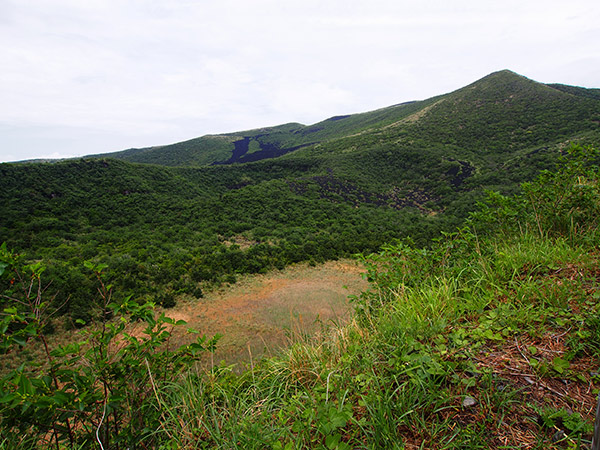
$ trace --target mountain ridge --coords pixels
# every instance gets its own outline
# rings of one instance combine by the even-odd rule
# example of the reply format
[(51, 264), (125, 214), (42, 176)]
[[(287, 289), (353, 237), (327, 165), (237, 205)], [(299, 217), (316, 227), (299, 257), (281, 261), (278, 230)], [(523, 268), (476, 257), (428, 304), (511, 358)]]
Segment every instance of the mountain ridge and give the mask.
[[(448, 100), (457, 101), (475, 101), (475, 106), (480, 107), (475, 98), (494, 97), (496, 102), (502, 101), (514, 103), (519, 102), (513, 98), (521, 96), (554, 98), (555, 103), (575, 98), (579, 101), (600, 101), (600, 90), (562, 85), (545, 85), (509, 70), (502, 70), (490, 74), (464, 87), (449, 93), (422, 100), (404, 102), (370, 111), (352, 114), (333, 116), (309, 126), (294, 122), (274, 126), (214, 135), (210, 134), (177, 143), (96, 155), (89, 157), (114, 158), (135, 162), (176, 166), (192, 166), (212, 164), (227, 164), (251, 162), (267, 158), (278, 157), (308, 147), (366, 132), (373, 132), (395, 124), (401, 125), (403, 120), (410, 116), (422, 118), (433, 104)], [(481, 127), (480, 122), (476, 126)]]

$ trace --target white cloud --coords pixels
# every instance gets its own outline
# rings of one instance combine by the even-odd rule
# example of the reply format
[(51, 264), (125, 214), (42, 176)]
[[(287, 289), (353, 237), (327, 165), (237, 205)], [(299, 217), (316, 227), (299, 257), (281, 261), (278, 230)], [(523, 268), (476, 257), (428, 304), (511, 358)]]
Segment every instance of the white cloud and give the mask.
[[(178, 141), (209, 133), (232, 131), (292, 121), (312, 123), (332, 115), (363, 111), (413, 99), (420, 99), (454, 90), (497, 69), (508, 68), (540, 81), (599, 87), (600, 52), (596, 43), (600, 30), (600, 13), (595, 1), (507, 0), (503, 2), (374, 0), (290, 0), (222, 1), (181, 0), (169, 2), (144, 0), (38, 0), (0, 1), (0, 60), (4, 68), (0, 73), (0, 124), (14, 132), (0, 134), (0, 161), (10, 158), (8, 152), (47, 155), (69, 152), (81, 154)], [(89, 136), (94, 135), (95, 149), (89, 149)]]

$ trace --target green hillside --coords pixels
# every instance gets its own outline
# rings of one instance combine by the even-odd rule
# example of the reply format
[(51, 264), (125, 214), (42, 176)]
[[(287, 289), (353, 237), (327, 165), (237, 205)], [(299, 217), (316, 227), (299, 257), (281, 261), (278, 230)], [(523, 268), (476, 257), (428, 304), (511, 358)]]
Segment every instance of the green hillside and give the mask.
[(357, 135), (378, 136), (395, 144), (439, 144), (458, 149), (464, 157), (466, 151), (470, 151), (473, 157), (495, 155), (502, 161), (504, 153), (551, 143), (558, 139), (598, 130), (600, 90), (554, 84), (545, 85), (506, 70), (494, 73), (458, 91), (423, 101), (409, 102), (365, 113), (333, 117), (310, 126), (295, 123), (272, 127), (220, 135), (210, 135), (170, 145), (140, 149), (133, 149), (99, 156), (141, 163), (181, 166), (248, 162), (279, 156), (302, 149), (321, 149), (320, 145), (325, 145), (327, 150), (335, 142), (345, 138), (342, 145), (347, 149), (364, 143)]
[[(521, 182), (532, 179), (540, 170), (551, 167), (558, 156), (573, 142), (597, 144), (600, 136), (598, 118), (600, 103), (593, 90), (560, 88), (540, 84), (509, 71), (500, 71), (452, 93), (421, 102), (407, 103), (367, 113), (332, 118), (308, 127), (298, 124), (202, 138), (170, 146), (128, 151), (109, 155), (125, 159), (93, 158), (42, 164), (0, 164), (0, 240), (29, 260), (44, 260), (54, 281), (51, 290), (67, 315), (89, 321), (96, 313), (87, 293), (94, 277), (82, 264), (87, 260), (108, 265), (107, 277), (122, 298), (134, 294), (170, 306), (180, 297), (201, 297), (202, 290), (235, 280), (238, 274), (262, 272), (302, 261), (318, 262), (377, 250), (385, 243), (408, 236), (423, 247), (442, 230), (450, 230), (461, 223), (487, 188), (513, 193)], [(236, 146), (240, 153), (232, 159)], [(258, 161), (242, 163), (255, 157)]]
[(357, 133), (370, 128), (388, 125), (418, 111), (430, 102), (408, 102), (408, 103), (366, 113), (332, 117), (322, 122), (308, 126), (296, 123), (220, 135), (209, 135), (183, 142), (162, 146), (138, 149), (132, 149), (97, 156), (121, 159), (132, 162), (173, 166), (194, 166), (219, 163), (224, 164), (251, 162), (279, 156), (311, 145)]

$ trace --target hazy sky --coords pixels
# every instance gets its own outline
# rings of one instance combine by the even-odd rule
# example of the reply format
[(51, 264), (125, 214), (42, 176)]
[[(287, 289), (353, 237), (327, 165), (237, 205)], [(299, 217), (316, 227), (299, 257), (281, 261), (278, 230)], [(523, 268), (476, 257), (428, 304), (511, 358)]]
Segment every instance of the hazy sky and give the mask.
[(496, 70), (509, 69), (535, 80), (600, 88), (600, 7), (597, 0), (411, 0), (0, 0), (0, 161), (75, 156), (177, 142), (207, 134), (237, 131), (289, 122), (314, 123), (334, 115), (367, 111), (406, 101), (423, 99), (455, 90)]

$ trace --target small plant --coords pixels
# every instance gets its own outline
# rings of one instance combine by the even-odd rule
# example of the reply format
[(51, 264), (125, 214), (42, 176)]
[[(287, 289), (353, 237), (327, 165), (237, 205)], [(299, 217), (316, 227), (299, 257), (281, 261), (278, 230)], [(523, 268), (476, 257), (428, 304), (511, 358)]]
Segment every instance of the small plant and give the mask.
[(471, 215), (471, 223), (478, 224), (481, 230), (507, 232), (528, 230), (538, 233), (540, 237), (552, 237), (563, 236), (574, 242), (593, 236), (599, 224), (600, 210), (600, 170), (598, 165), (599, 151), (593, 148), (575, 145), (559, 158), (554, 171), (544, 170), (535, 181), (522, 183), (522, 194), (509, 198), (495, 192), (489, 192), (486, 202), (479, 205), (479, 211)]
[(43, 344), (46, 360), (29, 364), (24, 363), (12, 370), (0, 380), (0, 430), (2, 435), (28, 435), (38, 442), (71, 448), (96, 442), (103, 448), (132, 448), (144, 442), (147, 446), (160, 434), (163, 415), (160, 406), (159, 387), (190, 368), (203, 352), (214, 351), (217, 338), (208, 340), (202, 335), (194, 343), (175, 349), (170, 346), (171, 327), (186, 324), (163, 315), (157, 316), (152, 302), (140, 304), (128, 298), (121, 304), (112, 303), (112, 287), (104, 283), (102, 275), (105, 266), (86, 263), (86, 267), (97, 276), (101, 305), (100, 323), (88, 324), (81, 332), (83, 339), (51, 350), (44, 333), (45, 325), (51, 314), (43, 295), (45, 291), (41, 276), (45, 268), (40, 263), (24, 264), (3, 245), (0, 249), (0, 274), (7, 287), (2, 295), (5, 305), (0, 321), (0, 352), (4, 354), (21, 351), (39, 341)]
[(586, 437), (592, 434), (593, 430), (593, 425), (585, 420), (579, 413), (568, 411), (564, 408), (557, 409), (553, 408), (546, 408), (538, 411), (539, 416), (538, 423), (542, 426), (552, 431), (561, 431), (565, 434), (565, 439), (576, 440)]

